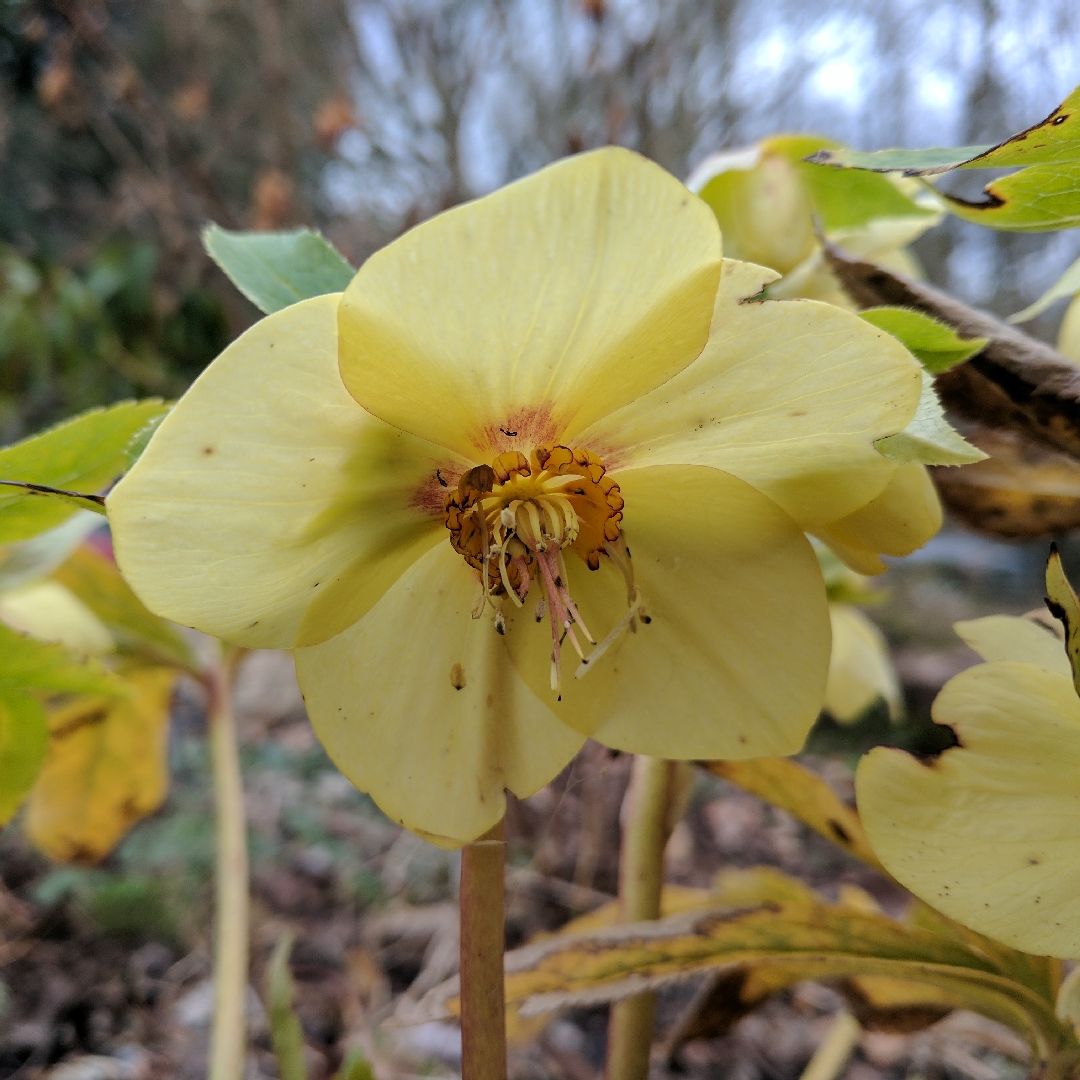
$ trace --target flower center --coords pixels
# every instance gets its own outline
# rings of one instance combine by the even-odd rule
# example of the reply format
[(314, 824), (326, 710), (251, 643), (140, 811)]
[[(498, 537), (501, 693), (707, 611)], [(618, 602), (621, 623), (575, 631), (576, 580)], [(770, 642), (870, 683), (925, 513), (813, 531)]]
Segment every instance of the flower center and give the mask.
[(518, 450), (501, 454), (489, 465), (476, 466), (461, 477), (457, 489), (447, 493), (444, 515), (452, 545), (479, 574), (482, 592), (472, 617), (479, 618), (489, 604), (495, 609), (495, 629), (504, 634), (506, 624), (495, 598), (506, 595), (518, 607), (523, 606), (535, 577), (543, 594), (537, 605), (537, 622), (548, 616), (552, 632), (552, 689), (558, 691), (561, 678), (561, 643), (567, 638), (582, 660), (577, 675), (582, 675), (591, 661), (614, 641), (610, 633), (587, 659), (578, 638), (577, 629), (591, 644), (596, 644), (570, 595), (564, 552), (573, 551), (592, 571), (599, 568), (602, 554), (612, 558), (625, 575), (632, 610), (639, 600), (620, 526), (624, 504), (618, 484), (607, 476), (604, 464), (593, 452), (557, 445), (536, 447), (528, 458)]

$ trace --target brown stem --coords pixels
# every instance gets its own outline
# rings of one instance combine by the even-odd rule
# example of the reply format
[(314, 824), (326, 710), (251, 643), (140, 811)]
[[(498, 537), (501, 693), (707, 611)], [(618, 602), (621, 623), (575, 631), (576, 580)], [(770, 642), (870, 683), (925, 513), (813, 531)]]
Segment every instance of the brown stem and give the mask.
[(1041, 444), (1080, 458), (1080, 369), (1049, 346), (983, 312), (972, 308), (931, 286), (850, 256), (828, 243), (823, 250), (829, 266), (853, 301), (861, 308), (884, 305), (913, 308), (946, 323), (964, 337), (988, 337), (987, 346), (973, 358), (937, 376), (934, 383), (945, 407), (958, 415), (989, 427), (1016, 431)]
[[(683, 796), (688, 790), (687, 779), (692, 775), (687, 764), (638, 755), (634, 761), (632, 776), (626, 797), (620, 865), (619, 899), (623, 921), (632, 922), (656, 919), (660, 916), (663, 879), (663, 855), (667, 840), (683, 809)], [(655, 996), (652, 992), (634, 996), (611, 1006), (608, 1037), (607, 1080), (647, 1080), (654, 1024)]]
[(504, 859), (503, 826), (501, 821), (487, 833), (462, 849), (460, 895), (460, 967), (462, 1050), (462, 1080), (505, 1080), (507, 1074), (503, 958), (505, 943), (504, 916)]

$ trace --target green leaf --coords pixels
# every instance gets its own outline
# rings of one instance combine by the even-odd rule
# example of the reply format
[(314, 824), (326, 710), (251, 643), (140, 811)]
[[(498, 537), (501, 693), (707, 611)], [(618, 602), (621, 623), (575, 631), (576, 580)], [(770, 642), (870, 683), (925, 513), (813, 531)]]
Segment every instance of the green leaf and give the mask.
[(334, 1080), (375, 1080), (373, 1069), (367, 1058), (359, 1048), (352, 1048), (348, 1052), (339, 1070), (335, 1075)]
[(1041, 314), (1058, 300), (1071, 296), (1080, 291), (1080, 259), (1070, 265), (1057, 281), (1036, 300), (1031, 305), (1011, 316), (1006, 320), (1011, 324), (1019, 324), (1030, 320)]
[(926, 465), (962, 465), (984, 460), (987, 455), (967, 442), (947, 422), (936, 393), (931, 375), (924, 369), (921, 395), (915, 416), (905, 429), (899, 433), (876, 442), (875, 446), (884, 455), (901, 463), (916, 462)]
[[(80, 508), (94, 508), (63, 493), (79, 492), (89, 494), (97, 493), (117, 480), (127, 468), (127, 449), (133, 437), (153, 419), (168, 410), (158, 398), (139, 402), (128, 402), (84, 413), (45, 432), (0, 450), (0, 481), (16, 482), (32, 487), (0, 486), (0, 545), (20, 541), (57, 526)], [(62, 492), (55, 496), (46, 489)]]
[(825, 170), (807, 164), (803, 159), (815, 149), (836, 144), (815, 136), (780, 136), (766, 140), (762, 147), (784, 156), (795, 166), (799, 176), (808, 189), (814, 209), (824, 231), (859, 228), (876, 219), (913, 216), (923, 218), (934, 217), (937, 211), (918, 204), (885, 177), (868, 173), (842, 173), (836, 170)]
[(22, 481), (0, 480), (0, 487), (13, 490), (25, 496), (46, 497), (55, 503), (63, 503), (80, 510), (87, 510), (105, 517), (105, 500), (103, 496), (60, 489), (46, 485)]
[(932, 175), (958, 168), (996, 168), (1067, 164), (1080, 161), (1080, 87), (1074, 89), (1061, 105), (1043, 121), (995, 145), (910, 150), (894, 149), (868, 153), (839, 149), (824, 149), (811, 157), (813, 163), (872, 170), (878, 172), (901, 171), (908, 175)]
[(17, 692), (36, 691), (59, 693), (113, 695), (122, 696), (128, 692), (122, 680), (95, 661), (80, 659), (62, 645), (44, 642), (21, 634), (4, 624), (0, 624), (0, 693), (13, 690)]
[(950, 212), (964, 220), (1005, 231), (1039, 232), (1061, 230), (1080, 226), (1080, 162), (1061, 165), (1040, 166), (1022, 170), (988, 184), (984, 190), (985, 198), (983, 202), (972, 202), (947, 195), (942, 196)]
[(957, 169), (1022, 167), (1019, 171), (987, 185), (983, 202), (973, 202), (950, 195), (943, 196), (950, 211), (963, 219), (994, 228), (1015, 231), (1042, 231), (1066, 229), (1080, 225), (1080, 86), (1047, 119), (997, 145), (919, 150), (889, 150), (867, 153), (838, 149), (824, 149), (805, 158), (808, 163), (879, 172), (901, 172), (909, 176), (929, 176)]
[(211, 224), (203, 232), (203, 244), (208, 253), (242, 293), (264, 313), (270, 314), (300, 301), (324, 294), (343, 291), (356, 271), (339, 252), (318, 233), (307, 229), (285, 232), (232, 232)]
[(939, 374), (971, 358), (988, 344), (988, 338), (961, 339), (951, 327), (913, 309), (883, 306), (868, 309), (859, 313), (861, 318), (900, 340), (931, 375)]
[(292, 931), (286, 931), (279, 940), (272, 955), (267, 971), (266, 992), (269, 1004), (270, 1024), (274, 1051), (281, 1080), (307, 1080), (307, 1072), (303, 1053), (304, 1041), (302, 1027), (292, 1007), (292, 1001), (294, 988), (288, 961), (295, 938)]
[(81, 660), (64, 647), (27, 637), (0, 622), (0, 825), (10, 818), (34, 785), (44, 760), (48, 739), (48, 728), (45, 711), (35, 693), (62, 693), (124, 696), (129, 692), (123, 681), (96, 662)]
[(45, 758), (48, 742), (48, 726), (43, 705), (30, 694), (12, 687), (0, 688), (0, 827), (10, 820), (34, 785)]
[(126, 449), (126, 469), (130, 470), (145, 450), (151, 438), (167, 415), (168, 408), (159, 414), (153, 417), (133, 436)]
[(992, 144), (949, 148), (907, 149), (890, 149), (870, 152), (860, 151), (845, 148), (821, 150), (807, 157), (806, 161), (811, 164), (832, 166), (840, 168), (864, 170), (880, 173), (901, 172), (909, 176), (925, 176), (948, 172), (978, 158), (995, 148)]
[(150, 612), (130, 588), (111, 559), (85, 546), (77, 551), (53, 574), (54, 579), (69, 589), (102, 621), (115, 639), (121, 652), (142, 654), (147, 658), (189, 670), (200, 666), (194, 652), (174, 625)]

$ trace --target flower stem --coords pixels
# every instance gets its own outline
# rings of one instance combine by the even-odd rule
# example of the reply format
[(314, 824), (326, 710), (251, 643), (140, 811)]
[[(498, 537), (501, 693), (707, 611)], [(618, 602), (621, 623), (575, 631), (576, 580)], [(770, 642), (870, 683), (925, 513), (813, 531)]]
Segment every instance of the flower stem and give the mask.
[(233, 675), (243, 651), (226, 646), (219, 664), (204, 677), (209, 695), (209, 727), (216, 820), (216, 879), (214, 953), (214, 1012), (208, 1080), (238, 1080), (243, 1074), (247, 1047), (246, 1018), (249, 954), (249, 897), (248, 864), (242, 780), (231, 697)]
[(801, 1075), (800, 1080), (836, 1080), (847, 1064), (861, 1036), (861, 1029), (857, 1020), (850, 1013), (840, 1012), (836, 1016), (824, 1040), (819, 1045)]
[(462, 1080), (505, 1080), (507, 1074), (503, 958), (505, 943), (504, 914), (504, 859), (503, 826), (501, 822), (487, 833), (462, 849), (460, 893), (460, 944), (462, 1063)]
[[(624, 804), (619, 892), (622, 919), (627, 922), (650, 920), (659, 917), (663, 877), (663, 855), (667, 840), (684, 807), (692, 772), (687, 764), (638, 755), (634, 761), (631, 779)], [(611, 1009), (608, 1033), (607, 1080), (647, 1080), (654, 1023), (655, 994), (643, 993), (617, 1003)]]

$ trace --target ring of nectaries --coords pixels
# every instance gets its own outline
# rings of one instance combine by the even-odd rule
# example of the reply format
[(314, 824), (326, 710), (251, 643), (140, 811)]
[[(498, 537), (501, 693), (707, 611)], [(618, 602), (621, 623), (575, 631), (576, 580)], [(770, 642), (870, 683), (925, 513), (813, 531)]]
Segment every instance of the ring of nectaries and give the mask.
[[(552, 632), (551, 687), (557, 693), (561, 684), (561, 644), (567, 638), (581, 659), (575, 675), (580, 678), (626, 629), (636, 630), (637, 619), (649, 623), (634, 582), (630, 554), (621, 531), (624, 502), (618, 484), (608, 476), (602, 460), (592, 452), (558, 445), (536, 447), (528, 458), (517, 450), (498, 455), (490, 465), (479, 465), (466, 472), (445, 497), (445, 519), (453, 548), (480, 574), (481, 596), (471, 615), (479, 619), (489, 604), (495, 612), (495, 630), (505, 634), (505, 619), (495, 598), (505, 595), (519, 608), (524, 605), (535, 576), (543, 594), (534, 608), (537, 623), (549, 617)], [(622, 572), (627, 586), (628, 612), (597, 645), (569, 592), (569, 582), (564, 554), (569, 549), (595, 571), (606, 554)], [(594, 647), (587, 657), (577, 636), (578, 630)]]

